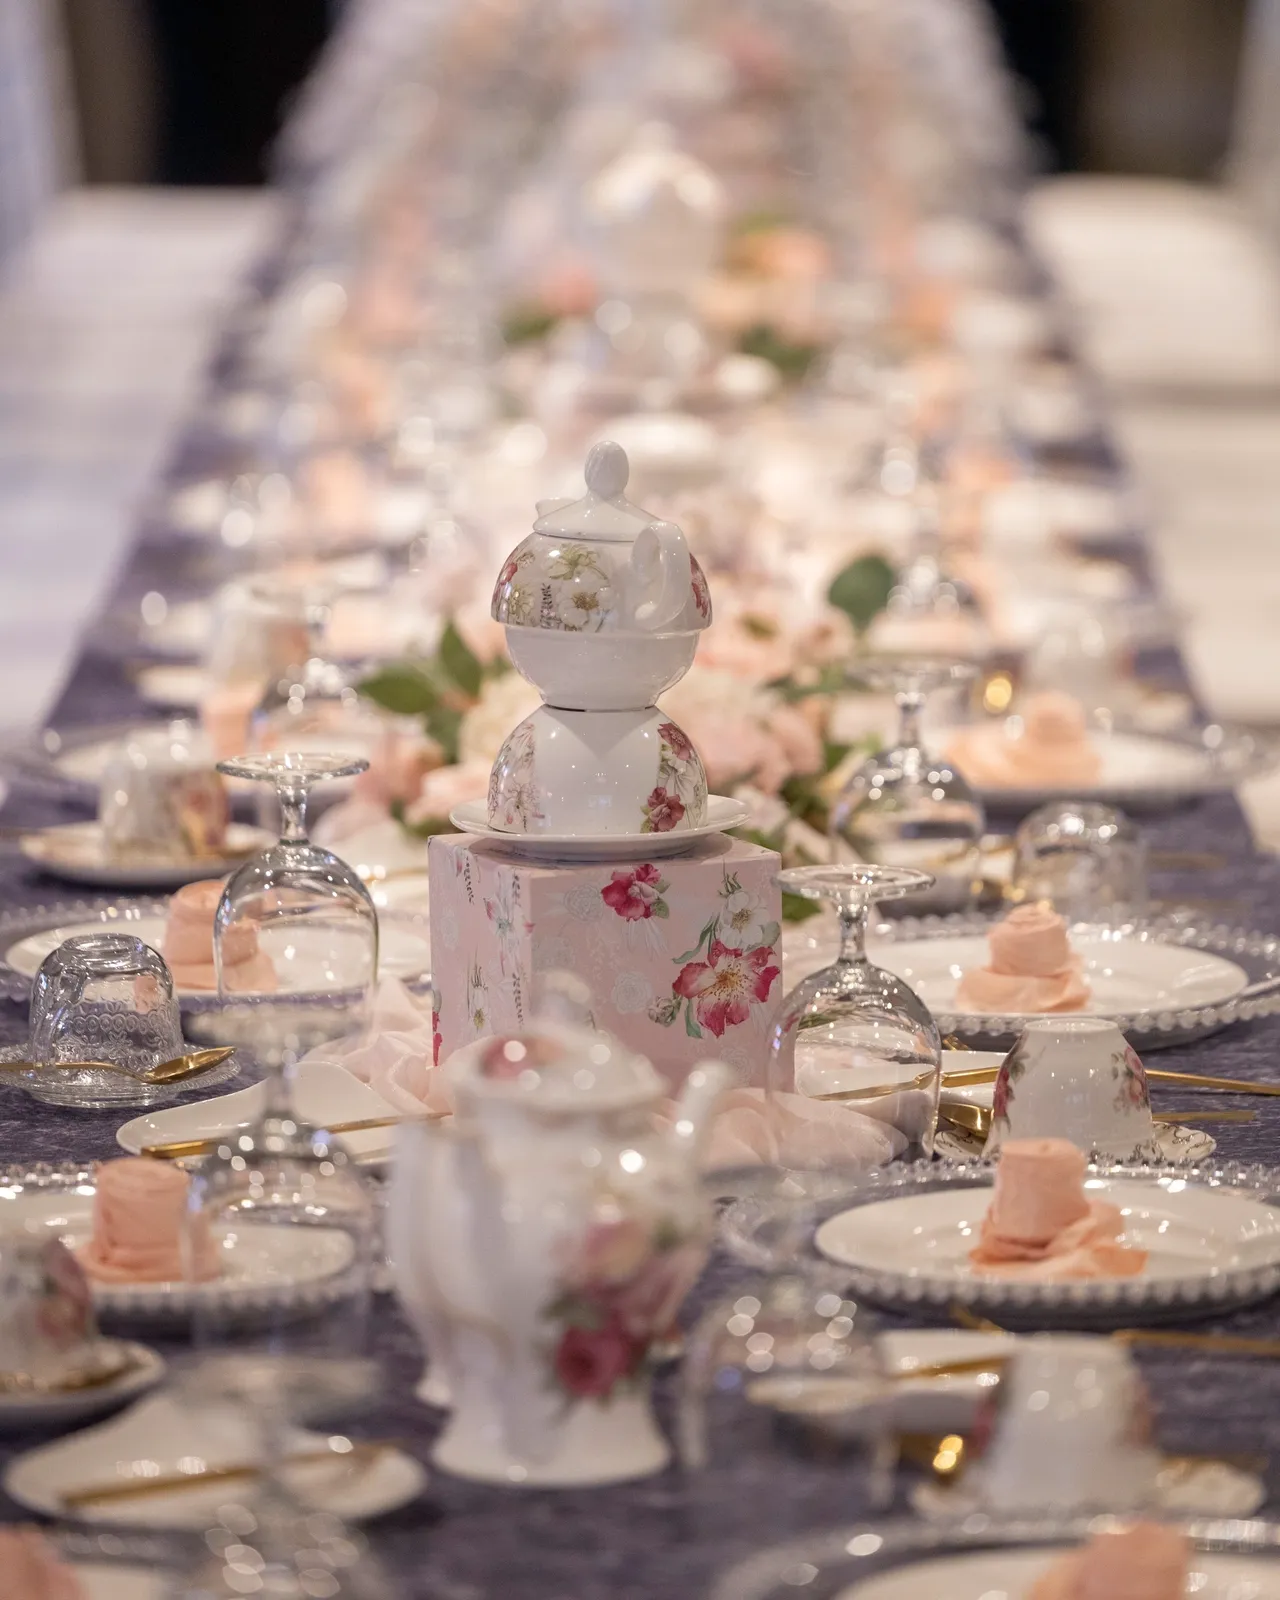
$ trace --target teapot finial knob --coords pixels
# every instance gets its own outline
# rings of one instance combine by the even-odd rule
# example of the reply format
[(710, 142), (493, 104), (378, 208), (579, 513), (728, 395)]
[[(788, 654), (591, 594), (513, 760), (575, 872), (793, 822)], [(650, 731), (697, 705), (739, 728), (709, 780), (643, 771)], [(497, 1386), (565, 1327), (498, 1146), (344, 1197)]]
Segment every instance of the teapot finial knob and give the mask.
[(615, 500), (622, 496), (629, 478), (629, 462), (626, 453), (620, 445), (611, 441), (603, 441), (593, 446), (587, 458), (584, 474), (588, 490), (600, 499)]

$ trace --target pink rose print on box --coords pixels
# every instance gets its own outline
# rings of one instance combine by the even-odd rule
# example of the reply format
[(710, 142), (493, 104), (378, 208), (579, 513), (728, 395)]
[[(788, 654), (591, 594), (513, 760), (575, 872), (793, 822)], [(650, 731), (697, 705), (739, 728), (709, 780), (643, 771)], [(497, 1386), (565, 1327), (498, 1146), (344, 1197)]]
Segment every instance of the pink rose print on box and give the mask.
[(703, 927), (697, 944), (674, 959), (679, 968), (669, 997), (653, 1002), (648, 1013), (652, 1021), (670, 1027), (682, 1014), (687, 1035), (701, 1039), (704, 1030), (721, 1039), (727, 1030), (750, 1021), (756, 1008), (768, 1003), (782, 971), (777, 948), (781, 925), (745, 890), (736, 875), (726, 873), (721, 886), (719, 908)]
[(615, 913), (628, 921), (646, 920), (655, 917), (665, 920), (669, 915), (669, 907), (662, 897), (669, 885), (653, 863), (644, 863), (631, 870), (614, 870), (610, 882), (601, 892), (601, 898)]

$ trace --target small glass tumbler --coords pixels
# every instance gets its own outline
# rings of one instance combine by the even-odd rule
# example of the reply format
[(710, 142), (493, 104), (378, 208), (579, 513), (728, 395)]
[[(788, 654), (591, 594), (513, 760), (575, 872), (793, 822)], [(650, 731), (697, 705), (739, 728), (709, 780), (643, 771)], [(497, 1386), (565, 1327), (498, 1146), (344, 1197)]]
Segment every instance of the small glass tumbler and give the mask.
[[(139, 938), (122, 932), (101, 932), (70, 937), (45, 958), (35, 978), (31, 1002), (29, 1052), (35, 1069), (23, 1084), (34, 1097), (49, 1104), (94, 1109), (150, 1105), (172, 1096), (172, 1088), (146, 1083), (145, 1074), (160, 1063), (184, 1053), (181, 1021), (171, 974), (163, 958)], [(63, 1062), (105, 1062), (113, 1067), (69, 1068)]]
[(1037, 809), (1024, 819), (1016, 835), (1012, 890), (1017, 901), (1045, 901), (1070, 922), (1109, 922), (1145, 913), (1148, 902), (1148, 856), (1146, 840), (1136, 825), (1119, 810), (1094, 802), (1055, 802)]

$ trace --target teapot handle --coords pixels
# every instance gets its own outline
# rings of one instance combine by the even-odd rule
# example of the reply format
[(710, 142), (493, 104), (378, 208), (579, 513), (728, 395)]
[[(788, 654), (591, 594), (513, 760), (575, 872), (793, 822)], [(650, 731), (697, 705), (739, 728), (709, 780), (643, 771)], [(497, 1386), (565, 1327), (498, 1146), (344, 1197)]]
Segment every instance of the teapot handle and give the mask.
[(728, 1065), (720, 1061), (708, 1060), (696, 1064), (687, 1077), (677, 1101), (671, 1136), (678, 1146), (687, 1149), (695, 1162), (699, 1161), (710, 1134), (714, 1114), (721, 1097), (734, 1083), (735, 1075)]
[(642, 530), (635, 539), (630, 558), (628, 592), (630, 621), (644, 632), (659, 632), (675, 623), (684, 611), (690, 597), (692, 578), (690, 555), (684, 534), (676, 524), (656, 521)]

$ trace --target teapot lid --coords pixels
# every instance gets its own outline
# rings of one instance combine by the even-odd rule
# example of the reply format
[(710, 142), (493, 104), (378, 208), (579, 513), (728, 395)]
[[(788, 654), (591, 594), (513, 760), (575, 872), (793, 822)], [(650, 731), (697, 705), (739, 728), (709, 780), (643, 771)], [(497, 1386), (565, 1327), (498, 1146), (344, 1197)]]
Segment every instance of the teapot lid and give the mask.
[(482, 1040), (454, 1057), (455, 1069), (461, 1067), (467, 1093), (524, 1105), (539, 1111), (590, 1114), (638, 1107), (656, 1101), (664, 1092), (664, 1081), (647, 1058), (628, 1049), (615, 1038), (590, 1027), (590, 995), (579, 979), (569, 973), (551, 973), (545, 977), (540, 1011), (526, 1030)]
[(534, 533), (633, 539), (659, 519), (626, 499), (624, 493), (630, 474), (630, 464), (626, 453), (618, 443), (606, 440), (594, 445), (588, 455), (584, 471), (588, 491), (581, 499), (538, 502), (539, 516), (533, 527)]

